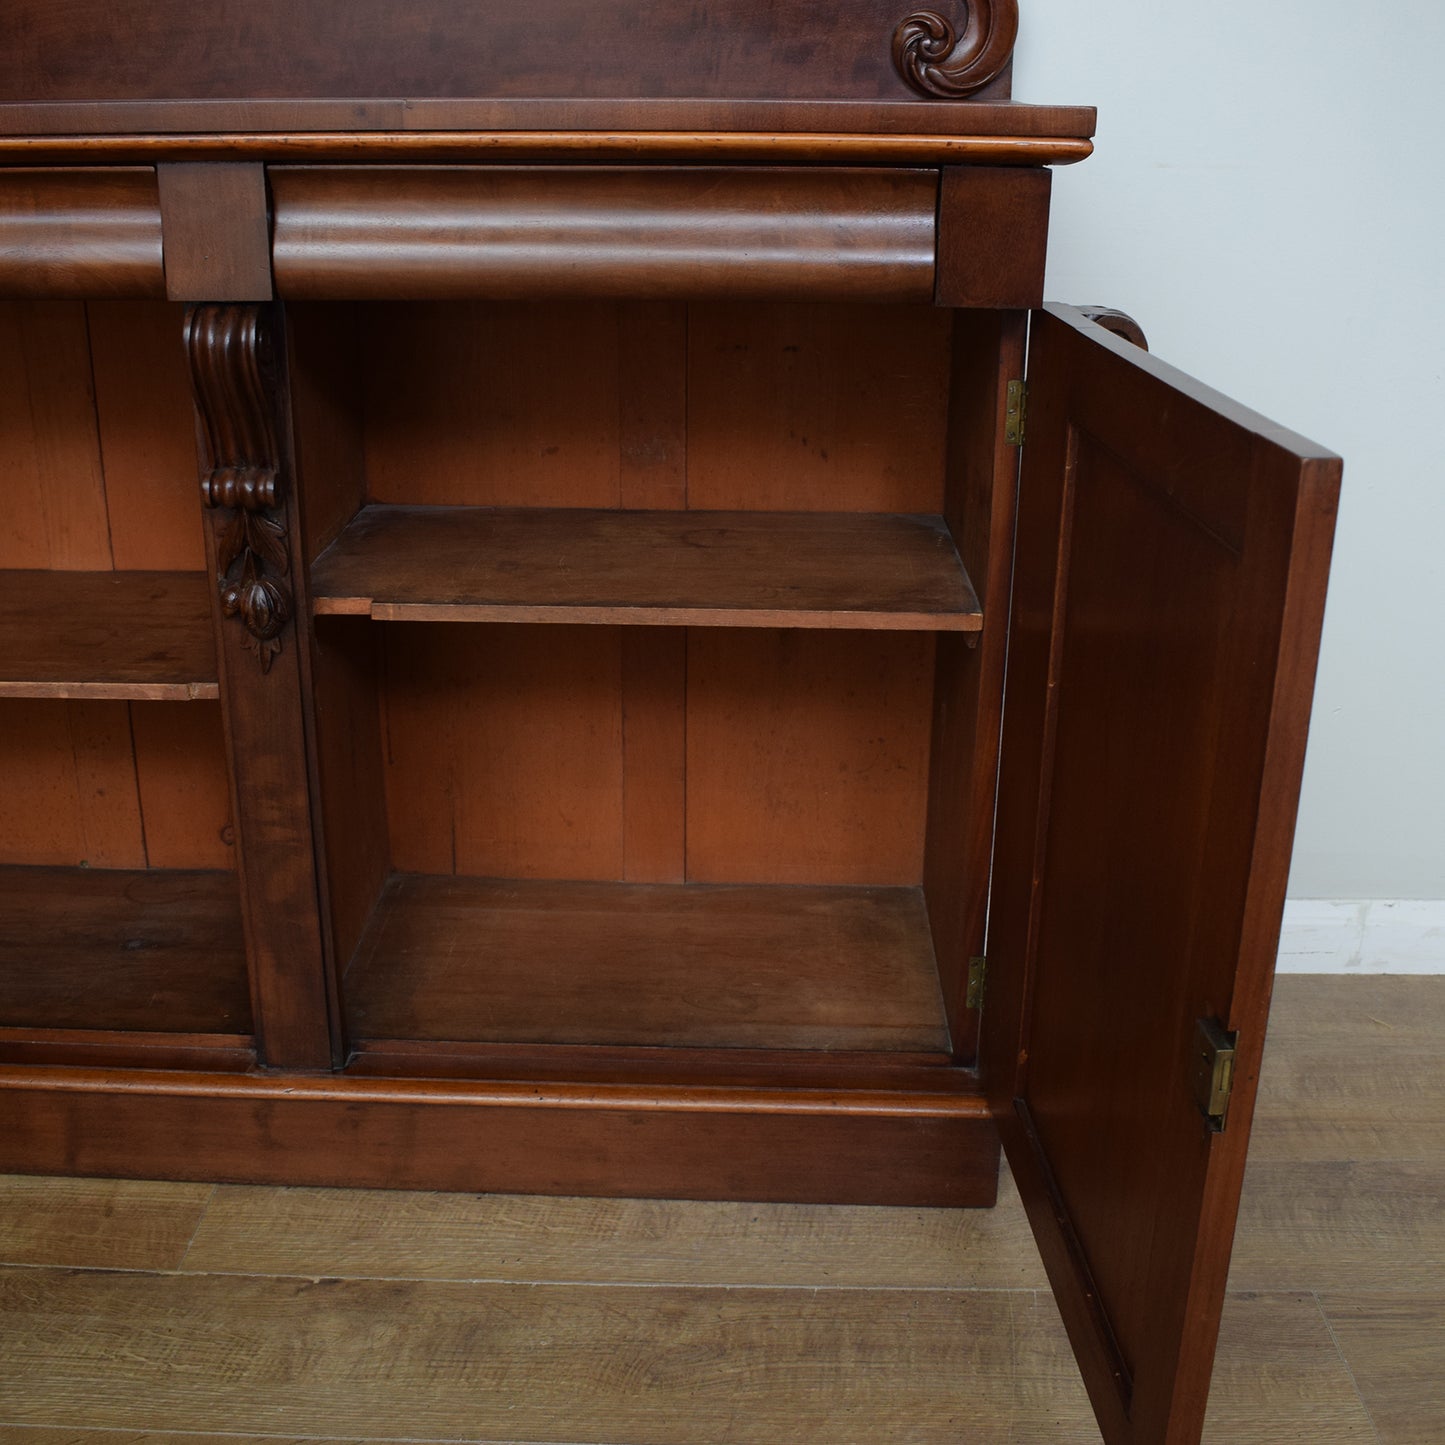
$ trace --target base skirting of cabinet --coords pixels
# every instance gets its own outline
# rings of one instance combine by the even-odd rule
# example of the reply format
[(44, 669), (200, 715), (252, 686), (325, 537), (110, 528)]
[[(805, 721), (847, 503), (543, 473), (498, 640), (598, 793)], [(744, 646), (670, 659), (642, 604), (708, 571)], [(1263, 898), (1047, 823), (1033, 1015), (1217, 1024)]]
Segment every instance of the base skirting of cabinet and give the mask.
[(124, 1070), (0, 1068), (0, 1095), (12, 1124), (0, 1145), (0, 1171), (488, 1192), (958, 1207), (993, 1205), (997, 1187), (999, 1139), (980, 1092), (957, 1092), (968, 1076), (944, 1068), (911, 1071), (924, 1079), (911, 1088), (759, 1087), (755, 1085), (492, 1082)]

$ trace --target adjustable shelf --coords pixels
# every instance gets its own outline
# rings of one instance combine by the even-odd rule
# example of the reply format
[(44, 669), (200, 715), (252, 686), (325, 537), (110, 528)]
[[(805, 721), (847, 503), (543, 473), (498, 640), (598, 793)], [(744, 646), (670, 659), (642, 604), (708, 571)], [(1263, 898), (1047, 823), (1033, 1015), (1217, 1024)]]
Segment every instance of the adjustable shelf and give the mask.
[(393, 875), (387, 882), (343, 985), (351, 1035), (359, 1044), (397, 1040), (851, 1051), (947, 1055), (950, 1040), (921, 888), (583, 883), (487, 880), (455, 876)]
[(216, 699), (219, 694), (209, 590), (203, 573), (150, 571), (104, 572), (0, 570), (0, 697), (157, 700)]
[(982, 610), (946, 523), (938, 516), (801, 512), (613, 511), (557, 509), (367, 506), (314, 565), (312, 589), (317, 614), (369, 616), (384, 621), (452, 621), (969, 631), (982, 629)]
[(217, 870), (0, 867), (0, 1036), (7, 1029), (77, 1030), (176, 1035), (217, 1035), (222, 1045), (251, 1034), (252, 1024), (238, 894), (234, 875)]

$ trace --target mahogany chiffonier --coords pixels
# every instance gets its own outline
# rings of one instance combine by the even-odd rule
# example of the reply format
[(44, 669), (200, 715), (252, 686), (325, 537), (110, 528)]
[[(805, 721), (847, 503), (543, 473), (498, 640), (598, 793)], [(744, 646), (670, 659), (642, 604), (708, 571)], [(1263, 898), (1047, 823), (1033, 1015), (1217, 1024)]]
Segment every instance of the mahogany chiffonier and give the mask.
[(1268, 1008), (1336, 508), (1339, 461), (1153, 359), (1125, 317), (1041, 306), (1051, 167), (1088, 156), (1093, 111), (1009, 100), (1016, 0), (830, 0), (478, 5), (467, 0), (7, 2), (0, 103), (0, 1170), (526, 1192), (987, 1207), (1006, 1148), (1107, 1441), (1195, 1442), (1204, 1411)]

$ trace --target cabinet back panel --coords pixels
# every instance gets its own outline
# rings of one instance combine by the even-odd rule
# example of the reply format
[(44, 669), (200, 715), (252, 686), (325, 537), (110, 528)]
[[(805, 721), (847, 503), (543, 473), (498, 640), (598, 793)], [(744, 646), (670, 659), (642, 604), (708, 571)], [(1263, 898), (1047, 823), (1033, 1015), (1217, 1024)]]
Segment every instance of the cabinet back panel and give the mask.
[(446, 624), (381, 624), (383, 749), (392, 866), (399, 872), (566, 880), (911, 885), (921, 882), (934, 648), (929, 635)]
[(929, 307), (882, 307), (859, 305), (694, 303), (689, 309), (687, 505), (700, 509), (815, 510), (935, 513), (942, 510), (950, 351), (951, 315)]
[(95, 868), (229, 868), (234, 866), (228, 782), (218, 703), (131, 703), (115, 701), (8, 700), (0, 705), (0, 865), (88, 866)]
[(378, 305), (355, 309), (371, 359), (364, 385), (366, 497), (371, 502), (460, 505), (938, 512), (942, 507), (952, 318), (932, 308), (849, 305), (601, 302)]
[(76, 570), (200, 569), (204, 560), (192, 413), (181, 342), (181, 309), (159, 303), (111, 302), (0, 301), (0, 489), (7, 521), (0, 533), (0, 567)]
[(687, 744), (687, 874), (690, 881), (907, 885), (921, 883), (927, 790), (934, 642), (932, 635), (694, 629), (689, 633)]

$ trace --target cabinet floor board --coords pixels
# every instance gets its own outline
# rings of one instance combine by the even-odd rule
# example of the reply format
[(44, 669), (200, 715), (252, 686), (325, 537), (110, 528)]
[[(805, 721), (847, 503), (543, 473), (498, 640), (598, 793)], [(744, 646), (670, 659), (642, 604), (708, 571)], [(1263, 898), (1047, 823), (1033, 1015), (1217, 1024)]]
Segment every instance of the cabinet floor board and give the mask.
[(452, 876), (394, 875), (388, 882), (347, 976), (344, 989), (352, 1039), (804, 1049), (947, 1053), (948, 1038), (921, 889), (577, 883), (484, 880)]
[(223, 871), (0, 867), (0, 1029), (122, 1031), (144, 1034), (223, 1035), (228, 1044), (251, 1031), (251, 1016), (236, 877)]

